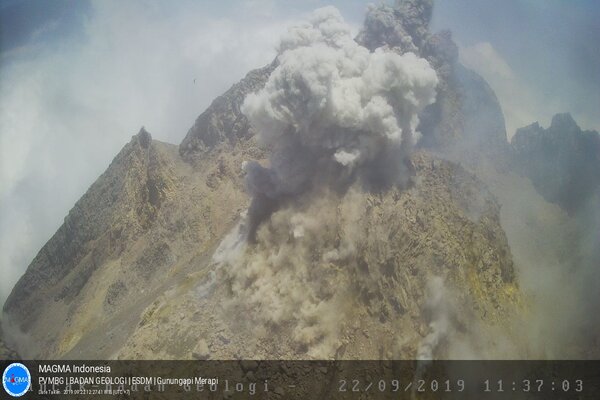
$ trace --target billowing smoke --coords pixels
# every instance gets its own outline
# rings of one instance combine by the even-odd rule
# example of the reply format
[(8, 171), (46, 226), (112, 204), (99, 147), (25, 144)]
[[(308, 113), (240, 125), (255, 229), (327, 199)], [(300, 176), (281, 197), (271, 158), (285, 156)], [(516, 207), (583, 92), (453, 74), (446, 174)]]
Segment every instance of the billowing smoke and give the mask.
[(467, 297), (467, 303), (458, 288), (450, 281), (441, 276), (433, 276), (428, 279), (426, 286), (426, 299), (422, 309), (422, 315), (428, 326), (427, 335), (420, 341), (417, 351), (417, 359), (419, 363), (417, 374), (422, 373), (428, 366), (430, 360), (441, 359), (517, 359), (527, 352), (527, 344), (510, 336), (506, 326), (495, 325), (485, 318), (478, 317), (474, 310), (467, 305), (474, 299)]
[(451, 301), (449, 301), (444, 283), (442, 277), (434, 277), (428, 282), (427, 289), (427, 300), (425, 306), (425, 311), (429, 317), (429, 327), (430, 331), (420, 344), (417, 355), (417, 360), (430, 360), (434, 359), (434, 351), (449, 332), (451, 328), (450, 316), (451, 312)]
[(406, 185), (410, 177), (410, 168), (407, 156), (415, 140), (419, 111), (435, 101), (438, 79), (434, 70), (427, 61), (409, 52), (402, 55), (379, 48), (373, 52), (355, 42), (348, 27), (336, 8), (327, 7), (315, 10), (309, 22), (291, 29), (282, 40), (279, 48), (278, 65), (262, 90), (247, 97), (241, 109), (258, 133), (259, 144), (271, 150), (270, 165), (265, 167), (256, 162), (246, 162), (247, 185), (253, 199), (249, 215), (251, 239), (257, 226), (283, 202), (307, 192), (321, 183), (339, 190), (344, 190), (358, 178), (367, 190), (381, 190), (394, 185)]
[(433, 0), (397, 0), (393, 6), (382, 3), (378, 5), (370, 4), (364, 23), (364, 27), (357, 37), (358, 42), (370, 49), (374, 49), (385, 45), (397, 48), (402, 52), (411, 52), (419, 54), (430, 36), (429, 25), (433, 10)]

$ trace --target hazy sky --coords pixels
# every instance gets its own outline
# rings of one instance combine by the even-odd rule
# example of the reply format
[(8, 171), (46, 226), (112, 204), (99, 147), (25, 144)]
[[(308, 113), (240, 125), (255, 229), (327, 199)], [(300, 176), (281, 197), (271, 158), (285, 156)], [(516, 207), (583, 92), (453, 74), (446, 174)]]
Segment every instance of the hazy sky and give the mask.
[[(179, 143), (197, 116), (216, 97), (252, 69), (272, 61), (279, 35), (289, 26), (315, 8), (330, 4), (337, 6), (348, 21), (359, 29), (367, 1), (301, 1), (247, 0), (221, 2), (209, 1), (158, 1), (0, 0), (0, 277), (0, 305), (44, 242), (54, 233), (75, 202), (107, 166), (119, 150), (143, 124), (155, 139)], [(454, 0), (437, 2), (432, 29), (450, 28), (461, 49), (461, 60), (487, 78), (501, 101), (510, 131), (538, 119), (545, 126), (555, 112), (570, 111), (583, 128), (600, 129), (600, 47), (600, 2), (592, 0), (564, 1), (551, 0), (541, 1)]]
[(468, 66), (474, 69), (486, 78), (495, 91), (504, 109), (509, 137), (519, 127), (537, 120), (543, 125), (547, 125), (555, 113), (570, 111), (582, 128), (600, 130), (600, 35), (600, 1), (594, 0), (510, 0), (452, 0), (438, 1), (434, 15), (434, 28), (447, 27), (453, 31), (454, 37), (461, 48), (461, 60)]

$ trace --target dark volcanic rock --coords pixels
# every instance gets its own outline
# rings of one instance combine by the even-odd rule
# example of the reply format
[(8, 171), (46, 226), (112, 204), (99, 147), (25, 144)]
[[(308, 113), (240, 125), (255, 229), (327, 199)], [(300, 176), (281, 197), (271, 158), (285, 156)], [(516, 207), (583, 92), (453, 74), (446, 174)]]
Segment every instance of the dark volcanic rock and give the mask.
[(179, 147), (180, 153), (185, 160), (192, 160), (194, 156), (211, 149), (220, 143), (225, 142), (233, 143), (242, 138), (253, 136), (252, 130), (246, 117), (242, 114), (240, 109), (246, 96), (262, 88), (276, 65), (275, 61), (268, 66), (251, 71), (239, 82), (234, 85), (222, 95), (216, 98), (208, 108), (196, 120)]
[(544, 129), (537, 122), (523, 128), (518, 129), (512, 140), (512, 147), (514, 151), (515, 164), (521, 173), (530, 178), (539, 193), (547, 200), (558, 204), (569, 212), (575, 212), (590, 199), (593, 194), (598, 192), (600, 185), (600, 135), (595, 131), (584, 131), (580, 129), (569, 113), (555, 115), (549, 128)]
[(504, 117), (500, 105), (494, 92), (485, 80), (475, 72), (460, 65), (456, 67), (456, 77), (462, 102), (461, 109), (465, 121), (463, 138), (464, 146), (471, 147), (476, 151), (493, 150), (491, 152), (506, 151), (508, 147)]

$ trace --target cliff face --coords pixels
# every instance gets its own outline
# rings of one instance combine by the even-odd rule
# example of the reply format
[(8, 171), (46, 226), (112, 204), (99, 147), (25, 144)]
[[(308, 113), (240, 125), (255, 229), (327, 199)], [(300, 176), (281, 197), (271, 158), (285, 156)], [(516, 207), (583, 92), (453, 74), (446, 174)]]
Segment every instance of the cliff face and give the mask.
[(512, 140), (512, 146), (519, 171), (530, 179), (536, 188), (544, 197), (547, 201), (559, 204), (563, 208), (572, 213), (580, 209), (588, 202), (592, 196), (597, 195), (600, 188), (600, 136), (596, 131), (582, 131), (577, 125), (570, 114), (558, 114), (553, 117), (551, 124), (546, 130), (537, 123), (518, 129)]
[[(71, 319), (76, 317), (79, 307), (87, 308), (84, 298), (88, 297), (90, 285), (112, 285), (113, 291), (120, 287), (118, 280), (112, 281), (97, 280), (98, 275), (103, 273), (105, 267), (131, 251), (130, 246), (146, 233), (156, 218), (164, 203), (169, 201), (178, 184), (178, 177), (172, 173), (173, 165), (168, 157), (169, 145), (153, 142), (149, 134), (142, 128), (115, 158), (107, 170), (90, 188), (76, 204), (65, 219), (64, 223), (37, 255), (7, 300), (4, 308), (7, 319), (18, 319), (18, 330), (31, 334), (30, 350), (18, 349), (26, 354), (31, 350), (34, 354), (47, 346), (49, 337), (53, 343), (57, 336), (63, 334)], [(123, 297), (121, 292), (112, 302)]]
[[(457, 349), (468, 349), (473, 356), (514, 357), (519, 354), (496, 353), (483, 332), (502, 332), (502, 337), (510, 337), (509, 320), (522, 306), (510, 249), (500, 222), (500, 206), (481, 181), (456, 163), (442, 160), (430, 152), (493, 153), (506, 142), (501, 111), (486, 82), (456, 64), (456, 48), (448, 33), (430, 34), (427, 28), (432, 9), (429, 2), (409, 1), (395, 9), (387, 6), (372, 7), (358, 41), (371, 49), (384, 46), (399, 52), (413, 50), (429, 60), (441, 79), (437, 102), (421, 114), (422, 149), (410, 157), (413, 174), (409, 189), (370, 193), (355, 184), (344, 191), (324, 190), (305, 194), (305, 202), (287, 202), (257, 229), (256, 243), (241, 247), (236, 232), (251, 201), (245, 189), (243, 163), (252, 159), (264, 164), (268, 151), (256, 145), (255, 132), (239, 109), (246, 95), (263, 87), (277, 63), (249, 73), (201, 114), (179, 147), (155, 141), (143, 130), (130, 141), (70, 212), (63, 225), (38, 254), (4, 305), (3, 329), (8, 341), (16, 346), (22, 356), (41, 358), (235, 358), (380, 358), (428, 356), (458, 357)], [(478, 118), (485, 106), (494, 118)]]
[(270, 74), (276, 66), (276, 60), (271, 65), (251, 71), (241, 81), (234, 85), (226, 92), (214, 100), (207, 110), (199, 116), (179, 147), (180, 155), (187, 160), (191, 160), (221, 143), (226, 142), (233, 144), (239, 140), (253, 136), (254, 132), (247, 119), (240, 110), (242, 103), (247, 95), (258, 90), (264, 86)]

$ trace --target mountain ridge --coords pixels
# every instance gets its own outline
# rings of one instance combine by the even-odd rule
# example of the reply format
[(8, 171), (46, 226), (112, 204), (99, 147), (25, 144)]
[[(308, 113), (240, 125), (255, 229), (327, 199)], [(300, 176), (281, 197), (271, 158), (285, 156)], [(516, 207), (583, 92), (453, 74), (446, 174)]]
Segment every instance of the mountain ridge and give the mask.
[(600, 179), (597, 172), (600, 168), (600, 134), (595, 131), (585, 131), (580, 128), (569, 113), (554, 115), (549, 128), (543, 128), (536, 122), (528, 126), (518, 129), (512, 139), (511, 145), (514, 153), (514, 159), (521, 173), (530, 178), (535, 187), (548, 201), (556, 203), (571, 213), (575, 212), (582, 207), (595, 195), (600, 195)]

